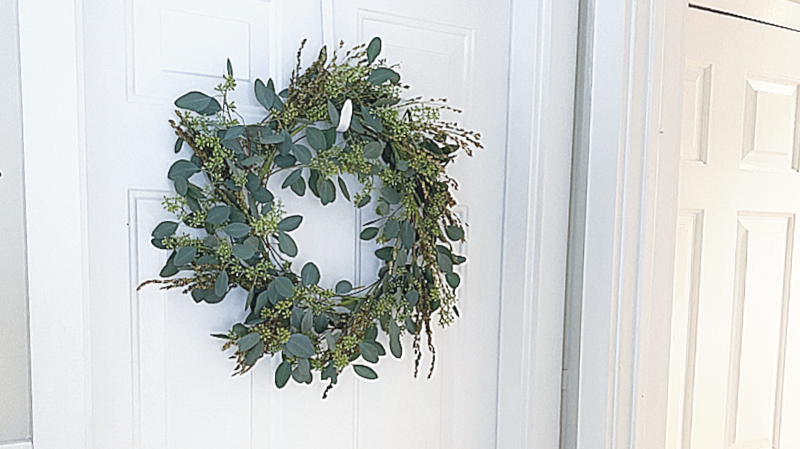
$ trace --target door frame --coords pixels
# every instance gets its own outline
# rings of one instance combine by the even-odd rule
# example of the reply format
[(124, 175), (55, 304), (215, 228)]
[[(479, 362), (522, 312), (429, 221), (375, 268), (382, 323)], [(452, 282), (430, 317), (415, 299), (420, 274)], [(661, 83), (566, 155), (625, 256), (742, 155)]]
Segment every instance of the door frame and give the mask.
[[(578, 0), (512, 0), (509, 97), (506, 150), (506, 188), (502, 266), (501, 326), (499, 351), (497, 416), (498, 448), (508, 447), (557, 449), (559, 434), (561, 375), (561, 346), (563, 317), (574, 84), (574, 58), (576, 41)], [(21, 75), (31, 349), (33, 443), (36, 449), (90, 448), (92, 432), (92, 365), (90, 339), (88, 224), (86, 174), (82, 0), (19, 0)], [(321, 11), (325, 12), (330, 0), (321, 0)]]
[(579, 325), (565, 336), (579, 347), (578, 399), (574, 415), (576, 448), (614, 448), (657, 448), (665, 445), (670, 331), (680, 149), (684, 25), (687, 0), (587, 0), (581, 4), (586, 18), (583, 24), (587, 43), (581, 49), (590, 61), (579, 75), (588, 87), (583, 108), (576, 119), (576, 142), (576, 160), (584, 160), (585, 175), (573, 189), (586, 197), (578, 216), (585, 231), (576, 237), (583, 247), (577, 264), (570, 264), (569, 279), (578, 285), (567, 303), (581, 314)]

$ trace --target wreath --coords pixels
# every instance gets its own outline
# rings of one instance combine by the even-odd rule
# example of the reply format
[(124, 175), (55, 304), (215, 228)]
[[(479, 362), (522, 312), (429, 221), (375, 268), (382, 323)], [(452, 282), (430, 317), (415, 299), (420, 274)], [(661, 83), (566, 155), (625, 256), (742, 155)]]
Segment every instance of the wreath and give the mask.
[[(444, 170), (462, 149), (471, 156), (473, 148), (481, 148), (480, 135), (441, 119), (442, 110), (458, 112), (443, 100), (401, 99), (404, 88), (396, 67), (378, 59), (382, 41), (376, 37), (367, 45), (355, 46), (339, 60), (335, 51), (330, 61), (325, 46), (309, 68), (301, 70), (302, 41), (288, 88), (276, 93), (273, 81), (255, 80), (255, 97), (267, 112), (259, 123), (247, 124), (228, 95), (237, 87), (230, 61), (214, 97), (194, 90), (175, 100), (177, 120), (169, 121), (177, 136), (174, 152), (189, 147), (192, 157), (175, 161), (167, 173), (178, 195), (164, 198), (163, 207), (178, 219), (159, 223), (152, 233), (152, 245), (170, 253), (159, 279), (149, 280), (138, 287), (157, 282), (164, 289), (180, 288), (197, 302), (219, 303), (237, 289), (246, 291), (246, 316), (226, 333), (212, 335), (225, 340), (223, 350), (234, 350), (235, 374), (247, 373), (264, 355), (283, 357), (273, 378), (280, 389), (292, 378), (299, 383), (312, 383), (312, 371), (321, 371), (321, 380), (328, 380), (325, 396), (345, 368), (352, 364), (356, 374), (367, 379), (377, 379), (377, 372), (357, 359), (374, 364), (387, 352), (377, 338), (379, 329), (387, 334), (391, 354), (402, 357), (401, 335), (412, 334), (416, 377), (422, 353), (421, 342), (424, 336), (432, 356), (428, 378), (432, 375), (436, 352), (432, 340), (432, 321), (436, 315), (441, 326), (450, 324), (458, 314), (455, 295), (461, 279), (453, 269), (467, 260), (453, 252), (453, 242), (464, 240), (464, 226), (452, 209), (456, 203), (450, 191), (458, 185)], [(332, 288), (321, 287), (319, 267), (309, 261), (296, 273), (290, 260), (299, 252), (291, 233), (303, 223), (302, 215), (288, 215), (281, 200), (272, 193), (279, 187), (302, 197), (309, 191), (325, 206), (343, 197), (357, 208), (374, 207), (378, 218), (363, 226), (359, 238), (381, 245), (373, 254), (383, 262), (374, 283), (354, 287), (349, 280), (341, 280)], [(351, 193), (342, 176), (354, 177), (361, 191)]]

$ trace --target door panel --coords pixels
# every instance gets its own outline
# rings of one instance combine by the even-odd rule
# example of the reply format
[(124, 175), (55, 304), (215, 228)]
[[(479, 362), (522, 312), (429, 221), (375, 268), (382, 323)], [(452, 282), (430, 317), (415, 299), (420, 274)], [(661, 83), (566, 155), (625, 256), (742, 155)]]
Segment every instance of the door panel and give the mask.
[[(336, 448), (485, 448), (494, 445), (502, 203), (503, 189), (509, 2), (443, 0), (436, 2), (345, 1), (175, 0), (85, 0), (83, 5), (86, 78), (86, 123), (91, 299), (93, 446), (99, 448), (193, 448), (247, 447), (291, 449), (325, 444)], [(256, 78), (274, 78), (278, 86), (286, 85), (300, 40), (308, 38), (303, 63), (313, 60), (326, 35), (349, 46), (377, 35), (383, 36), (385, 58), (402, 63), (403, 80), (414, 87), (407, 95), (448, 97), (451, 105), (467, 110), (458, 121), (481, 130), (487, 149), (453, 166), (452, 173), (461, 183), (458, 212), (468, 223), (468, 266), (462, 267), (461, 318), (451, 328), (435, 333), (436, 367), (431, 379), (425, 379), (431, 356), (424, 354), (418, 379), (413, 379), (414, 361), (409, 338), (405, 342), (402, 360), (388, 358), (379, 363), (379, 382), (358, 381), (350, 370), (323, 402), (324, 385), (317, 380), (313, 386), (291, 384), (279, 392), (273, 385), (274, 360), (262, 360), (248, 376), (230, 377), (234, 365), (220, 351), (220, 342), (208, 336), (243, 318), (243, 298), (232, 297), (217, 305), (198, 305), (178, 291), (163, 292), (154, 287), (134, 290), (139, 281), (156, 277), (165, 256), (150, 245), (150, 230), (169, 215), (161, 209), (161, 199), (171, 191), (165, 172), (175, 157), (171, 150), (174, 138), (167, 123), (173, 112), (172, 100), (187, 90), (212, 90), (230, 57), (239, 86), (234, 99), (248, 120), (260, 115), (251, 87)], [(321, 269), (325, 286), (343, 278), (366, 283), (377, 274), (372, 245), (358, 240), (359, 224), (369, 220), (371, 212), (356, 213), (351, 204), (340, 200), (323, 210), (313, 201), (282, 194), (286, 207), (307, 217), (296, 233), (299, 249), (296, 266), (313, 259)]]
[(679, 200), (680, 214), (676, 263), (669, 398), (668, 448), (698, 448), (763, 447), (794, 448), (800, 436), (800, 409), (794, 406), (800, 399), (789, 375), (796, 375), (800, 346), (794, 343), (800, 330), (796, 295), (795, 222), (800, 205), (797, 194), (800, 188), (800, 121), (798, 97), (800, 61), (788, 56), (800, 49), (800, 35), (794, 32), (690, 8), (687, 17), (687, 40)]

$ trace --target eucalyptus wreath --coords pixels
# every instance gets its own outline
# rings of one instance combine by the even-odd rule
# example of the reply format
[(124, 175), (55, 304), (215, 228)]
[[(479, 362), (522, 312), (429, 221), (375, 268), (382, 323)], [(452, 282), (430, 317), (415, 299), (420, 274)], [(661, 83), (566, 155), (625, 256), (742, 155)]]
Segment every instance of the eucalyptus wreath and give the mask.
[[(274, 379), (280, 389), (292, 378), (299, 383), (312, 383), (312, 371), (321, 371), (321, 379), (328, 381), (327, 393), (344, 369), (352, 364), (356, 374), (366, 379), (377, 379), (377, 372), (357, 359), (374, 364), (387, 352), (377, 338), (379, 328), (388, 335), (389, 349), (396, 358), (402, 357), (401, 335), (412, 334), (416, 376), (419, 369), (423, 336), (432, 355), (428, 378), (432, 374), (436, 355), (432, 340), (432, 319), (446, 326), (457, 316), (456, 290), (461, 280), (453, 268), (467, 260), (453, 252), (453, 242), (464, 241), (464, 225), (452, 211), (456, 203), (451, 192), (458, 184), (444, 171), (461, 149), (471, 156), (473, 148), (481, 148), (480, 135), (440, 118), (443, 110), (460, 112), (446, 105), (446, 100), (403, 99), (399, 72), (378, 56), (382, 48), (380, 38), (347, 51), (340, 61), (335, 50), (330, 61), (324, 46), (311, 66), (301, 70), (302, 43), (288, 88), (276, 93), (273, 81), (255, 80), (255, 98), (267, 112), (260, 122), (247, 125), (228, 95), (237, 87), (230, 61), (214, 96), (192, 90), (175, 101), (177, 120), (169, 121), (176, 134), (175, 154), (188, 147), (192, 157), (175, 161), (167, 173), (178, 195), (164, 198), (163, 207), (178, 219), (159, 223), (152, 233), (152, 245), (170, 252), (159, 278), (140, 284), (158, 283), (165, 289), (180, 288), (197, 302), (219, 303), (237, 289), (247, 292), (243, 322), (233, 324), (227, 333), (213, 335), (226, 341), (222, 350), (232, 350), (236, 375), (247, 372), (264, 356), (281, 355)], [(298, 273), (291, 264), (299, 249), (291, 234), (303, 223), (302, 215), (290, 215), (271, 189), (288, 189), (301, 198), (309, 191), (325, 206), (343, 197), (357, 208), (374, 207), (378, 218), (364, 225), (359, 238), (379, 244), (374, 254), (382, 263), (375, 282), (355, 288), (349, 280), (339, 280), (333, 288), (321, 287), (319, 267), (308, 261)], [(343, 176), (357, 180), (361, 190), (351, 193)]]

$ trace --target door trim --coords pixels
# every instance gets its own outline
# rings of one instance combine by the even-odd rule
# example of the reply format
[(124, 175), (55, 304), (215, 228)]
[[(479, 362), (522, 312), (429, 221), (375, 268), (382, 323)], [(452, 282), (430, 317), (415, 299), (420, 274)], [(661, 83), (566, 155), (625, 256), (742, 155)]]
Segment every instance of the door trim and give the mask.
[(497, 448), (557, 449), (559, 445), (562, 348), (568, 226), (574, 91), (577, 37), (578, 0), (543, 0), (536, 2), (513, 0), (512, 4), (511, 23), (504, 219), (503, 230), (502, 282), (498, 377)]
[(608, 448), (664, 447), (671, 305), (678, 180), (683, 52), (683, 26), (687, 0), (586, 0), (582, 6), (591, 9), (589, 44), (592, 64), (585, 75), (591, 88), (591, 104), (577, 120), (588, 123), (588, 137), (583, 150), (587, 159), (587, 175), (580, 188), (585, 192), (586, 202), (581, 218), (584, 225), (582, 263), (575, 274), (582, 282), (578, 299), (582, 317), (575, 336), (580, 346), (576, 437), (578, 449)]
[(37, 0), (19, 0), (19, 23), (25, 190), (30, 322), (32, 401), (32, 429), (37, 449), (84, 448), (90, 446), (90, 394), (88, 331), (86, 216), (82, 46), (81, 1)]

